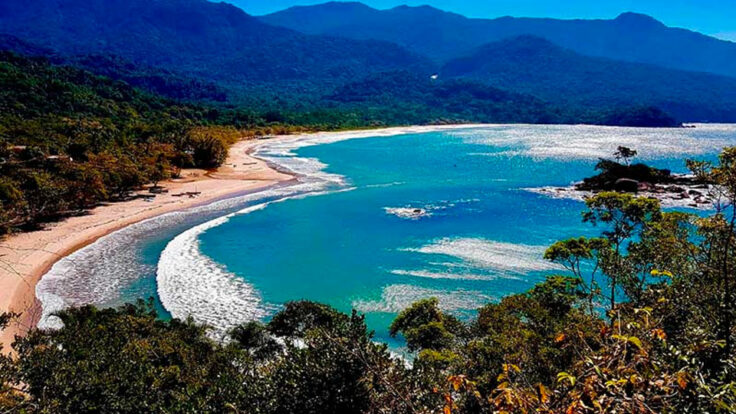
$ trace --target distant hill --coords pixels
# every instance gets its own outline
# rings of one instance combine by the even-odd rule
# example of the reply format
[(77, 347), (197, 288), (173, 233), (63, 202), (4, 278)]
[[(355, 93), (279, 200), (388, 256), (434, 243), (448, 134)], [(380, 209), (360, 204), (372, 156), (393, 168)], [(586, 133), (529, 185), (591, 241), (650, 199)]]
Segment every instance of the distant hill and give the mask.
[(531, 35), (492, 43), (481, 47), (469, 56), (451, 61), (445, 65), (441, 72), (442, 78), (462, 78), (476, 80), (495, 87), (533, 95), (546, 101), (564, 105), (579, 106), (599, 109), (629, 105), (656, 106), (680, 120), (693, 121), (710, 121), (714, 120), (736, 122), (736, 79), (723, 76), (675, 70), (646, 65), (585, 56), (557, 46), (546, 40)]
[(240, 86), (251, 84), (300, 82), (299, 88), (311, 83), (336, 83), (342, 80), (351, 80), (368, 72), (403, 69), (429, 70), (427, 60), (393, 44), (377, 41), (359, 41), (342, 38), (307, 35), (290, 30), (265, 24), (232, 5), (199, 0), (4, 0), (0, 4), (0, 31), (65, 55), (115, 55), (136, 63), (141, 63), (215, 81), (234, 83)]
[(494, 19), (472, 19), (426, 6), (418, 7), (401, 6), (388, 10), (377, 10), (359, 3), (340, 3), (333, 2), (320, 5), (296, 7), (262, 17), (261, 21), (311, 34), (337, 35), (357, 39), (377, 39), (393, 42), (441, 61), (461, 56), (486, 43), (523, 35), (532, 35), (544, 38), (560, 46), (582, 54), (626, 61), (653, 64), (677, 69), (708, 72), (736, 77), (736, 43), (717, 39), (687, 30), (669, 27), (646, 15), (625, 13), (612, 20), (569, 20), (505, 17)]

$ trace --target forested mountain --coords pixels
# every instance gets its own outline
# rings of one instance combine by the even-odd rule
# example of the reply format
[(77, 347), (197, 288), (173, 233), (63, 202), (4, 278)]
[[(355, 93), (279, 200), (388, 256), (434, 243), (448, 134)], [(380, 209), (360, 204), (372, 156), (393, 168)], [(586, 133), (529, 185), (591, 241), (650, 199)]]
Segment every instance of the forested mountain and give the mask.
[[(260, 113), (278, 113), (277, 120), (314, 125), (317, 113), (320, 125), (420, 123), (458, 121), (493, 122), (570, 122), (613, 123), (607, 119), (639, 119), (604, 115), (637, 108), (659, 107), (681, 122), (736, 120), (736, 79), (700, 72), (690, 72), (612, 59), (644, 60), (623, 53), (642, 53), (661, 64), (684, 66), (661, 57), (675, 50), (680, 57), (692, 47), (701, 53), (718, 53), (721, 71), (727, 71), (735, 45), (689, 32), (670, 29), (645, 16), (626, 14), (613, 21), (568, 21), (544, 19), (473, 19), (427, 7), (400, 7), (382, 12), (358, 3), (330, 3), (319, 6), (296, 8), (258, 19), (233, 6), (201, 0), (6, 0), (0, 4), (0, 49), (49, 57), (52, 63), (78, 67), (172, 99), (197, 103), (230, 105)], [(693, 64), (711, 64), (697, 53), (684, 60)], [(647, 52), (649, 42), (664, 42), (657, 46), (659, 55)], [(268, 24), (263, 21), (295, 27), (310, 34)], [(509, 37), (530, 31), (542, 37)], [(628, 44), (643, 39), (639, 48)], [(430, 79), (434, 73), (440, 73), (440, 79)], [(609, 58), (591, 56), (605, 53)], [(486, 39), (502, 39), (488, 44)]]
[(46, 59), (32, 59), (0, 51), (0, 182), (0, 234), (20, 228), (33, 228), (43, 222), (79, 212), (102, 201), (125, 199), (131, 191), (151, 182), (156, 182), (176, 174), (180, 168), (190, 166), (212, 168), (222, 162), (232, 139), (243, 136), (235, 127), (248, 128), (264, 126), (266, 120), (248, 112), (228, 111), (180, 103), (142, 92), (122, 82), (100, 77), (74, 67), (50, 65)]
[(379, 122), (393, 124), (420, 124), (444, 122), (517, 123), (563, 123), (580, 118), (581, 114), (560, 110), (532, 96), (510, 92), (476, 82), (461, 80), (453, 80), (445, 81), (417, 75), (409, 72), (378, 73), (365, 79), (344, 85), (323, 98), (324, 105), (351, 110), (359, 114), (366, 123)]
[(429, 70), (425, 59), (387, 42), (371, 41), (357, 41), (344, 38), (305, 35), (291, 30), (264, 24), (235, 7), (224, 3), (212, 3), (205, 0), (35, 0), (31, 2), (19, 0), (6, 0), (0, 3), (0, 31), (65, 55), (115, 55), (134, 62), (163, 68), (213, 81), (235, 83), (241, 86), (251, 84), (300, 82), (302, 89), (311, 82), (330, 83), (353, 78), (367, 72), (401, 69)]
[(632, 13), (625, 13), (612, 20), (567, 20), (505, 17), (494, 19), (472, 19), (426, 6), (418, 7), (401, 6), (388, 10), (377, 10), (359, 3), (332, 3), (313, 6), (296, 7), (262, 17), (262, 21), (312, 34), (336, 35), (358, 39), (378, 39), (393, 42), (441, 61), (464, 55), (483, 44), (521, 35), (533, 35), (547, 39), (558, 45), (583, 54), (627, 61), (653, 64), (677, 69), (709, 72), (736, 77), (736, 43), (720, 40), (687, 30), (667, 27), (649, 16)]
[(557, 46), (546, 40), (529, 35), (493, 43), (480, 47), (472, 55), (454, 60), (445, 65), (441, 72), (443, 78), (463, 78), (476, 80), (495, 87), (533, 95), (546, 101), (568, 106), (595, 108), (600, 109), (625, 105), (657, 106), (679, 119), (705, 122), (714, 120), (736, 122), (736, 78), (668, 69), (659, 67), (585, 56)]

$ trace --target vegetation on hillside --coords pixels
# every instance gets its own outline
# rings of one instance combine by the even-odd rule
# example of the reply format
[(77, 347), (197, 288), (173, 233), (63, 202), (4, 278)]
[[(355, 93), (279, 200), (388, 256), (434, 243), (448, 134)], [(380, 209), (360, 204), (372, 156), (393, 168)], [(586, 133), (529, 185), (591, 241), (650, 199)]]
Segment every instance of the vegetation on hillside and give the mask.
[(93, 75), (86, 71), (67, 66), (54, 66), (44, 59), (23, 57), (7, 52), (0, 52), (0, 233), (26, 228), (32, 228), (61, 216), (78, 213), (101, 202), (126, 199), (132, 191), (148, 183), (154, 183), (178, 174), (181, 169), (189, 167), (214, 168), (225, 160), (228, 146), (240, 137), (253, 134), (289, 132), (295, 128), (269, 118), (281, 118), (267, 114), (260, 116), (248, 110), (222, 109), (179, 103), (134, 89), (125, 83)]
[[(55, 63), (77, 66), (172, 99), (292, 114), (294, 123), (302, 125), (301, 119), (320, 112), (350, 122), (386, 124), (438, 121), (584, 123), (629, 126), (677, 126), (679, 122), (731, 122), (736, 120), (736, 82), (727, 68), (734, 66), (736, 49), (728, 42), (668, 28), (645, 16), (623, 15), (613, 21), (495, 20), (469, 19), (426, 7), (379, 11), (357, 4), (299, 8), (276, 16), (256, 18), (231, 5), (200, 0), (39, 0), (30, 3), (17, 0), (0, 2), (0, 49), (11, 49), (23, 54), (52, 56)], [(358, 88), (360, 94), (376, 94), (370, 102), (343, 101), (339, 94)], [(264, 19), (298, 29), (314, 24), (317, 34), (309, 35), (264, 23)], [(710, 56), (706, 66), (692, 59), (693, 52)], [(439, 72), (431, 91), (426, 80)], [(499, 89), (512, 99), (498, 101)], [(667, 39), (648, 44), (651, 35)], [(110, 15), (127, 24), (110, 24)], [(399, 72), (412, 74), (401, 78), (391, 74)], [(571, 35), (576, 30), (589, 36)], [(322, 33), (320, 25), (330, 26)]]
[(305, 35), (288, 29), (267, 25), (231, 4), (201, 0), (132, 0), (120, 1), (98, 0), (40, 0), (32, 2), (5, 0), (0, 5), (0, 31), (55, 51), (64, 56), (113, 54), (132, 62), (175, 72), (180, 75), (224, 83), (229, 87), (243, 89), (251, 86), (266, 84), (283, 88), (305, 89), (316, 85), (320, 87), (359, 77), (365, 73), (402, 69), (430, 70), (428, 60), (392, 43), (370, 40), (353, 40), (337, 37)]
[(512, 295), (482, 307), (472, 320), (461, 320), (443, 311), (436, 299), (421, 300), (400, 313), (391, 326), (391, 334), (402, 336), (416, 357), (410, 365), (390, 354), (385, 345), (374, 343), (361, 314), (347, 315), (313, 302), (290, 302), (267, 323), (249, 322), (231, 331), (231, 341), (223, 345), (207, 339), (206, 328), (187, 321), (158, 319), (150, 302), (103, 310), (86, 307), (61, 312), (65, 327), (57, 331), (35, 331), (14, 343), (17, 359), (0, 358), (0, 407), (6, 412), (41, 413), (136, 412), (327, 413), (639, 413), (734, 412), (736, 408), (736, 272), (736, 148), (726, 148), (718, 165), (692, 161), (690, 165), (702, 179), (717, 183), (723, 204), (710, 217), (661, 211), (656, 200), (615, 193), (600, 193), (588, 200), (582, 219), (600, 231), (597, 237), (564, 239), (549, 247), (544, 257), (567, 268), (566, 274), (552, 275), (526, 293)]
[[(594, 123), (621, 125), (648, 126), (648, 122), (659, 121), (651, 126), (673, 126), (674, 121), (653, 111), (647, 112), (646, 107), (657, 107), (681, 121), (706, 122), (717, 120), (725, 122), (736, 122), (736, 79), (731, 77), (670, 69), (662, 67), (613, 60), (582, 55), (556, 45), (546, 39), (529, 36), (522, 36), (503, 40), (482, 46), (471, 54), (448, 62), (441, 71), (442, 77), (471, 79), (485, 84), (534, 96), (545, 101), (568, 107), (591, 108), (602, 115)], [(622, 113), (604, 113), (620, 107), (627, 109)], [(632, 115), (631, 108), (638, 108)]]

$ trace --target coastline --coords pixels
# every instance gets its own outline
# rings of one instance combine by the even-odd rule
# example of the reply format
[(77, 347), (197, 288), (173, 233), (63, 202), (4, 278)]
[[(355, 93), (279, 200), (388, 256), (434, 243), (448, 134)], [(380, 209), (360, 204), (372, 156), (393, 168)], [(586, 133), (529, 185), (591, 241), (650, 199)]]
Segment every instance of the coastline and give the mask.
[[(161, 183), (170, 191), (166, 194), (159, 194), (151, 202), (141, 199), (112, 203), (94, 208), (85, 215), (67, 218), (62, 221), (49, 224), (45, 229), (24, 233), (15, 234), (0, 242), (0, 312), (12, 312), (21, 314), (20, 318), (13, 320), (8, 328), (0, 332), (0, 342), (3, 346), (3, 351), (7, 352), (16, 335), (23, 335), (34, 326), (40, 315), (40, 307), (35, 295), (36, 284), (58, 260), (94, 242), (100, 238), (130, 225), (161, 215), (210, 203), (248, 191), (257, 191), (281, 182), (292, 180), (293, 176), (276, 171), (264, 162), (247, 154), (253, 147), (259, 144), (259, 139), (241, 141), (232, 146), (226, 163), (216, 171), (186, 170), (182, 172), (182, 178)], [(194, 191), (202, 193), (194, 198), (173, 196), (173, 194)]]
[[(62, 221), (50, 224), (42, 230), (12, 235), (0, 242), (0, 313), (9, 312), (22, 314), (0, 333), (0, 343), (3, 353), (11, 352), (10, 346), (16, 335), (22, 336), (35, 326), (41, 314), (40, 306), (35, 294), (35, 286), (57, 261), (109, 234), (136, 223), (168, 213), (185, 210), (236, 196), (245, 192), (256, 192), (295, 178), (295, 174), (252, 155), (257, 147), (275, 141), (308, 140), (318, 144), (358, 138), (379, 137), (457, 129), (482, 127), (489, 125), (470, 124), (464, 125), (419, 126), (312, 133), (270, 137), (266, 139), (249, 139), (240, 141), (231, 147), (228, 158), (224, 164), (215, 171), (189, 170), (182, 171), (182, 178), (161, 183), (170, 192), (157, 195), (151, 202), (141, 199), (112, 203), (94, 208), (85, 215), (67, 218)], [(174, 193), (201, 192), (196, 198), (174, 197)]]

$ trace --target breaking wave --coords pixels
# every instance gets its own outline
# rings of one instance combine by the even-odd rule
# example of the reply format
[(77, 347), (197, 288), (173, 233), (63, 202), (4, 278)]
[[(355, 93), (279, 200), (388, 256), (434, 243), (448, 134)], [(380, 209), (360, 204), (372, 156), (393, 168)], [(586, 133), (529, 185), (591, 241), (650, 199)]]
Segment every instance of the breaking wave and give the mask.
[[(180, 319), (193, 318), (196, 322), (214, 327), (216, 332), (220, 334), (246, 321), (259, 319), (267, 314), (267, 310), (262, 306), (260, 297), (253, 287), (201, 253), (198, 237), (204, 232), (227, 222), (235, 214), (231, 214), (197, 226), (179, 235), (170, 242), (162, 253), (159, 261), (157, 274), (158, 292), (162, 304), (173, 316)], [(242, 210), (237, 214), (244, 214), (265, 208), (269, 203), (264, 203)]]
[[(278, 191), (283, 197), (249, 207), (222, 217), (217, 218), (192, 228), (175, 237), (164, 249), (159, 260), (157, 274), (158, 294), (162, 304), (173, 317), (181, 319), (191, 318), (198, 323), (206, 325), (214, 329), (214, 336), (221, 338), (231, 329), (245, 322), (261, 319), (272, 313), (278, 306), (263, 303), (257, 290), (241, 276), (233, 274), (201, 252), (199, 238), (204, 232), (227, 223), (234, 216), (248, 214), (265, 208), (271, 204), (304, 197), (328, 194), (324, 191), (318, 192), (315, 185), (300, 185)], [(340, 191), (350, 191), (350, 187)]]
[(151, 240), (172, 229), (186, 230), (204, 219), (218, 217), (240, 209), (246, 204), (270, 197), (282, 197), (298, 190), (308, 190), (314, 186), (307, 185), (300, 187), (277, 187), (264, 191), (244, 195), (183, 211), (169, 213), (139, 222), (112, 233), (60, 260), (46, 273), (36, 286), (36, 295), (42, 306), (42, 313), (37, 327), (44, 329), (53, 329), (61, 327), (62, 323), (54, 314), (69, 307), (90, 304), (100, 306), (113, 306), (122, 304), (120, 298), (123, 292), (140, 279), (141, 275), (152, 274), (156, 271), (156, 265), (143, 263), (138, 259), (146, 241)]

